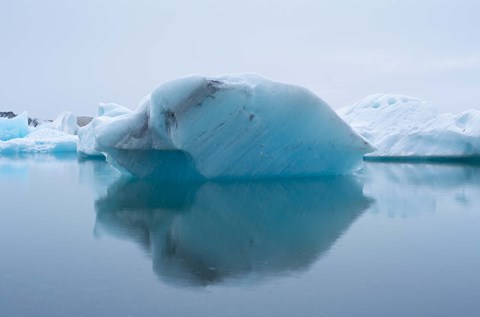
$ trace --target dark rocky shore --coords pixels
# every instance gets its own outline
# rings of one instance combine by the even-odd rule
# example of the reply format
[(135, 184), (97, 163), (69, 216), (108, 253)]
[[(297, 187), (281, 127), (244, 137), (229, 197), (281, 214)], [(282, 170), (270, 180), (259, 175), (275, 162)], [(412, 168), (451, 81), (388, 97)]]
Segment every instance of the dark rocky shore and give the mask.
[[(77, 124), (80, 128), (86, 125), (91, 121), (94, 119), (92, 117), (84, 116), (78, 116), (77, 119)], [(28, 125), (34, 127), (38, 126), (41, 122), (51, 122), (54, 120), (41, 120), (37, 118), (30, 118), (29, 116), (28, 121)], [(15, 117), (18, 115), (11, 111), (8, 111), (4, 112), (0, 112), (0, 118), (6, 118), (10, 119)]]

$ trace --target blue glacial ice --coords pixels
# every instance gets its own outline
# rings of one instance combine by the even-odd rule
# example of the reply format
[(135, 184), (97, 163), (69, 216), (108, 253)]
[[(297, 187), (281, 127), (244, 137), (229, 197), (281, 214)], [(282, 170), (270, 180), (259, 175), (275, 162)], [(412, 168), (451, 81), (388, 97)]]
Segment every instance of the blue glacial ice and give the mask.
[(13, 118), (0, 118), (0, 141), (7, 141), (11, 139), (17, 138), (21, 138), (29, 134), (31, 129), (28, 125), (28, 115), (25, 111), (23, 113)]
[(117, 167), (139, 177), (161, 178), (165, 179), (196, 178), (216, 179), (221, 178), (251, 178), (282, 177), (345, 174), (354, 171), (361, 163), (363, 155), (371, 150), (370, 145), (353, 131), (325, 102), (305, 88), (272, 81), (257, 75), (244, 74), (216, 77), (191, 76), (170, 81), (163, 84), (146, 97), (136, 111), (121, 113), (115, 116), (102, 115), (85, 128), (80, 129), (80, 153), (103, 153)]
[(456, 115), (448, 113), (438, 114), (434, 107), (428, 103), (419, 99), (400, 95), (382, 94), (376, 94), (366, 98), (354, 105), (338, 110), (338, 114), (360, 134), (374, 146), (377, 150), (366, 155), (366, 159), (438, 160), (447, 159), (468, 159), (480, 157), (480, 110), (469, 110)]
[(78, 138), (75, 134), (76, 128), (76, 117), (72, 114), (68, 112), (64, 112), (57, 117), (53, 122), (45, 123), (36, 127), (32, 127), (28, 126), (28, 117), (26, 112), (20, 115), (10, 119), (0, 118), (0, 153), (3, 155), (9, 155), (31, 153), (48, 153), (71, 152), (75, 152), (77, 148)]

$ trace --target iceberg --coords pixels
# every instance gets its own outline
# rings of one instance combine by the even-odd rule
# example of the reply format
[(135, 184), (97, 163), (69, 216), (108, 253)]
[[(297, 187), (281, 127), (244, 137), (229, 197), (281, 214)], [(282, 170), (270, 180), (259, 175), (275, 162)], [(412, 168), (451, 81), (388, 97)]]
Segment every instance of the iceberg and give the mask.
[(48, 127), (52, 129), (64, 132), (68, 134), (76, 135), (78, 130), (77, 119), (76, 114), (75, 116), (72, 112), (66, 111), (61, 112), (54, 121), (47, 124), (46, 123), (46, 127)]
[[(17, 117), (17, 116), (18, 115), (11, 111), (8, 111), (4, 112), (0, 112), (0, 118), (9, 119), (11, 119)], [(33, 127), (35, 127), (42, 123), (42, 120), (41, 120), (37, 118), (31, 118), (29, 117), (27, 118), (28, 126)], [(24, 113), (23, 116), (28, 116), (25, 114)], [(23, 115), (22, 114), (20, 115), (21, 116)]]
[(133, 111), (129, 109), (114, 103), (101, 103), (98, 108), (98, 116), (92, 120), (84, 126), (79, 128), (78, 131), (79, 142), (77, 150), (79, 154), (85, 157), (103, 157), (103, 154), (98, 150), (96, 142), (96, 128), (103, 125), (108, 123), (113, 118), (127, 114), (133, 113), (131, 112)]
[(24, 137), (11, 139), (7, 141), (0, 141), (0, 154), (13, 154), (36, 153), (48, 153), (71, 152), (76, 152), (78, 140), (77, 136), (69, 134), (53, 129), (44, 127), (46, 128), (38, 128)]
[(419, 99), (400, 95), (382, 94), (376, 94), (366, 98), (354, 105), (340, 109), (337, 113), (361, 135), (377, 149), (373, 152), (366, 154), (365, 159), (375, 160), (379, 159), (422, 160), (453, 160), (474, 159), (480, 157), (480, 110), (469, 110), (456, 115), (448, 113), (439, 115), (430, 104)]
[(12, 115), (14, 116), (8, 116), (0, 118), (0, 141), (7, 141), (11, 139), (17, 138), (21, 138), (25, 136), (30, 133), (30, 128), (28, 124), (28, 113), (24, 112), (18, 116)]
[(76, 131), (76, 117), (72, 114), (68, 112), (62, 113), (55, 121), (34, 127), (29, 126), (29, 119), (27, 113), (25, 112), (19, 115), (10, 117), (0, 118), (0, 154), (5, 155), (32, 153), (52, 153), (75, 152), (77, 147), (78, 137), (73, 135)]
[[(353, 131), (325, 102), (305, 88), (272, 81), (257, 75), (242, 74), (216, 77), (189, 76), (164, 83), (147, 96), (136, 111), (109, 118), (99, 117), (93, 121), (90, 127), (92, 135), (86, 136), (88, 128), (80, 133), (81, 152), (86, 148), (105, 154), (111, 163), (137, 177), (176, 179), (182, 178), (189, 179), (296, 177), (319, 175), (343, 174), (353, 172), (361, 163), (363, 155), (371, 150), (370, 145)], [(83, 147), (84, 142), (90, 146)]]

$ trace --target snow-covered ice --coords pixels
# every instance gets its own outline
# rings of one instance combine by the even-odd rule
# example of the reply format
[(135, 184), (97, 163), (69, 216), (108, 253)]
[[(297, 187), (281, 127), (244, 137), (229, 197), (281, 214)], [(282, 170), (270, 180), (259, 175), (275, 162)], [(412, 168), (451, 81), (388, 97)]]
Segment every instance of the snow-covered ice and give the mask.
[(373, 153), (366, 154), (366, 158), (378, 158), (387, 159), (391, 158), (414, 159), (439, 159), (443, 158), (452, 159), (476, 157), (480, 156), (480, 110), (471, 110), (455, 115), (447, 113), (439, 115), (431, 105), (419, 99), (399, 95), (377, 94), (366, 98), (355, 105), (338, 110), (338, 114), (377, 149)]
[(110, 122), (112, 118), (132, 113), (132, 110), (129, 109), (114, 103), (101, 103), (98, 108), (98, 116), (85, 126), (78, 129), (79, 142), (78, 147), (78, 153), (83, 156), (104, 156), (97, 148), (96, 139), (96, 133), (97, 127), (99, 127)]
[[(138, 177), (169, 178), (221, 178), (248, 177), (252, 178), (303, 176), (350, 173), (361, 163), (363, 155), (371, 150), (371, 146), (360, 137), (323, 101), (305, 88), (272, 81), (256, 75), (244, 74), (217, 77), (191, 76), (170, 81), (163, 84), (146, 97), (140, 107), (134, 112), (106, 119), (105, 116), (95, 119), (91, 125), (95, 139), (94, 149), (105, 154), (112, 163)], [(87, 129), (80, 133), (81, 145), (87, 138)]]
[(68, 134), (76, 135), (78, 130), (77, 119), (76, 114), (75, 116), (72, 112), (66, 111), (61, 112), (54, 121), (50, 123), (46, 124), (46, 127), (52, 128), (52, 129), (64, 132)]
[(22, 138), (16, 138), (5, 141), (0, 141), (0, 153), (3, 154), (37, 153), (42, 153), (75, 152), (77, 148), (78, 138), (77, 136), (69, 134), (49, 128), (39, 128)]
[(72, 118), (77, 119), (70, 113), (63, 113), (53, 122), (44, 124), (37, 127), (32, 127), (28, 126), (28, 114), (25, 112), (10, 119), (4, 118), (0, 118), (0, 153), (4, 155), (9, 154), (36, 153), (42, 153), (75, 152), (77, 147), (78, 137), (67, 132), (75, 132)]

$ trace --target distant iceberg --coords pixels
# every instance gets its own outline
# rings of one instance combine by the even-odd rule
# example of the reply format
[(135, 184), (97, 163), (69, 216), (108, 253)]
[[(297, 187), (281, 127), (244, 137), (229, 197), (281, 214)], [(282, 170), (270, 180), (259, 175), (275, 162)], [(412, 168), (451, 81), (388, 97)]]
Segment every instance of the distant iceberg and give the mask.
[(68, 134), (63, 132), (48, 128), (39, 128), (22, 138), (17, 138), (4, 142), (0, 141), (0, 153), (5, 154), (37, 153), (47, 153), (70, 152), (76, 152), (78, 140), (77, 136)]
[(79, 127), (78, 128), (77, 121), (77, 116), (72, 113), (72, 112), (66, 111), (61, 112), (54, 121), (45, 125), (45, 127), (47, 127), (55, 130), (64, 132), (68, 134), (75, 135), (76, 135)]
[(248, 178), (283, 177), (343, 174), (353, 172), (361, 163), (363, 155), (371, 150), (371, 146), (360, 137), (323, 101), (305, 88), (271, 81), (257, 75), (244, 74), (218, 77), (191, 76), (166, 82), (146, 97), (140, 107), (134, 112), (120, 112), (110, 117), (106, 114), (97, 118), (79, 131), (80, 141), (79, 152), (87, 154), (104, 153), (114, 165), (138, 177), (174, 179), (183, 178)]
[(76, 118), (71, 112), (64, 112), (58, 116), (55, 121), (32, 127), (28, 125), (29, 121), (28, 114), (25, 112), (17, 116), (10, 118), (0, 118), (0, 154), (6, 155), (30, 153), (49, 153), (72, 152), (76, 152), (77, 148), (78, 138), (75, 134), (77, 129), (76, 124)]
[(78, 129), (79, 142), (78, 147), (78, 153), (85, 157), (103, 157), (103, 154), (99, 150), (96, 141), (97, 132), (97, 128), (111, 121), (111, 119), (120, 116), (127, 114), (131, 114), (132, 110), (129, 109), (114, 103), (101, 103), (98, 108), (98, 116), (85, 126)]
[(25, 112), (17, 116), (0, 118), (0, 141), (7, 141), (16, 138), (22, 138), (29, 134), (31, 129), (28, 125), (28, 116), (26, 112)]
[(365, 159), (444, 160), (466, 159), (480, 157), (480, 110), (471, 110), (455, 115), (447, 113), (439, 115), (431, 105), (419, 99), (400, 95), (382, 94), (375, 94), (364, 99), (355, 105), (340, 109), (337, 113), (361, 135), (375, 147), (376, 151), (366, 155)]

